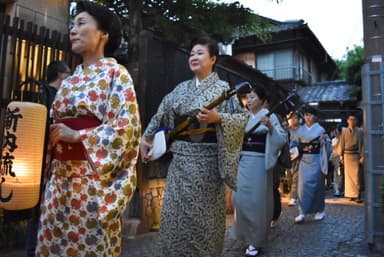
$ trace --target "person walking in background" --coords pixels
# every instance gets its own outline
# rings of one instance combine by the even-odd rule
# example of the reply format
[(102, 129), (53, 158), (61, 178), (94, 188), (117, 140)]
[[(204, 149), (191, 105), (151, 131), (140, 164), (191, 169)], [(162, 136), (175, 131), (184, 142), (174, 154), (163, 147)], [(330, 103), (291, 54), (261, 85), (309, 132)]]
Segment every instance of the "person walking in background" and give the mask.
[[(282, 127), (276, 115), (272, 114), (268, 117), (269, 110), (265, 108), (265, 104), (267, 97), (265, 90), (255, 86), (250, 93), (246, 96), (247, 101), (246, 105), (251, 116), (245, 129), (246, 135), (244, 139), (243, 144), (237, 177), (238, 179), (237, 191), (233, 193), (233, 204), (235, 212), (235, 219), (230, 232), (230, 238), (245, 242), (248, 246), (245, 252), (245, 256), (258, 256), (267, 244), (268, 238), (268, 233), (273, 212), (273, 170), (276, 166), (277, 160), (282, 148), (287, 141), (287, 133)], [(258, 123), (261, 123), (254, 131), (250, 131), (253, 126)]]
[(299, 166), (298, 189), (298, 196), (299, 214), (295, 219), (295, 223), (299, 223), (303, 222), (308, 214), (315, 213), (314, 220), (323, 220), (325, 216), (324, 206), (325, 208), (325, 194), (324, 175), (328, 170), (328, 153), (330, 153), (331, 146), (329, 137), (327, 136), (324, 128), (316, 122), (317, 110), (310, 106), (306, 106), (303, 111), (304, 115), (304, 124), (299, 127), (297, 131), (297, 137), (299, 141), (299, 147), (301, 154)]
[(136, 187), (136, 165), (141, 135), (141, 128), (135, 92), (131, 77), (125, 67), (119, 65), (115, 59), (111, 57), (121, 42), (121, 23), (118, 17), (107, 8), (89, 1), (78, 1), (76, 8), (76, 13), (70, 33), (72, 51), (82, 56), (82, 63), (76, 67), (73, 75), (63, 80), (52, 105), (51, 116), (53, 123), (50, 127), (49, 143), (52, 147), (52, 157), (50, 165), (50, 176), (47, 182), (41, 205), (41, 211), (36, 250), (36, 256), (120, 256), (121, 246), (121, 216), (126, 209)]
[(71, 73), (71, 69), (70, 68), (66, 63), (65, 61), (57, 60), (55, 60), (50, 63), (47, 67), (46, 75), (47, 79), (47, 84), (45, 84), (44, 93), (44, 102), (48, 109), (49, 110), (50, 110), (58, 89), (60, 88), (62, 81), (66, 79)]
[(214, 68), (218, 55), (218, 43), (209, 37), (203, 36), (192, 41), (190, 50), (189, 63), (190, 70), (194, 73), (194, 77), (177, 85), (175, 89), (163, 98), (157, 111), (151, 119), (143, 135), (141, 143), (141, 154), (143, 162), (150, 162), (153, 136), (160, 127), (167, 127), (174, 128), (189, 117), (196, 117), (196, 121), (191, 123), (182, 135), (178, 135), (173, 139), (169, 149), (172, 153), (172, 159), (168, 169), (167, 179), (162, 209), (158, 242), (159, 249), (158, 256), (165, 257), (191, 256), (196, 257), (217, 257), (222, 253), (225, 231), (225, 184), (221, 174), (232, 173), (235, 178), (243, 137), (244, 129), (248, 116), (240, 105), (237, 97), (232, 97), (211, 110), (203, 107), (219, 97), (222, 93), (230, 88), (227, 82), (220, 80)]
[[(41, 102), (47, 107), (48, 111), (48, 115), (57, 91), (60, 86), (62, 81), (70, 75), (71, 71), (67, 64), (63, 61), (56, 60), (51, 62), (47, 67), (46, 72), (46, 83), (43, 84), (43, 96)], [(26, 236), (26, 249), (28, 257), (34, 257), (35, 255), (36, 241), (38, 228), (38, 224), (40, 213), (40, 201), (33, 210), (32, 219), (28, 220)], [(45, 173), (45, 164), (42, 172), (42, 176), (43, 183), (42, 183), (40, 192), (43, 192), (46, 178)], [(46, 143), (45, 149), (47, 148), (49, 132), (47, 128)], [(49, 126), (49, 124), (46, 125)]]
[[(292, 154), (291, 157), (291, 168), (287, 169), (287, 173), (290, 181), (289, 186), (290, 190), (289, 191), (289, 199), (288, 206), (295, 206), (297, 203), (297, 191), (298, 175), (299, 159), (299, 155), (297, 151), (296, 154)], [(299, 142), (297, 135), (297, 131), (300, 125), (300, 116), (299, 112), (295, 111), (293, 111), (290, 116), (288, 121), (289, 125), (288, 131), (290, 148), (297, 146), (297, 142)]]
[(345, 197), (351, 200), (359, 203), (362, 202), (361, 195), (361, 187), (359, 179), (359, 170), (364, 161), (363, 136), (363, 130), (357, 126), (357, 117), (354, 113), (350, 113), (347, 117), (347, 128), (343, 129), (340, 138), (339, 146), (340, 152), (340, 160), (344, 166), (345, 185), (344, 188), (345, 192), (344, 193)]
[(342, 129), (342, 127), (341, 126), (337, 126), (333, 131), (332, 129), (331, 135), (332, 141), (331, 139), (332, 147), (332, 152), (330, 157), (330, 161), (333, 167), (333, 180), (334, 194), (332, 194), (336, 197), (341, 197), (343, 194), (343, 185), (344, 179), (343, 175), (344, 171), (344, 168), (340, 161), (339, 150), (339, 140)]

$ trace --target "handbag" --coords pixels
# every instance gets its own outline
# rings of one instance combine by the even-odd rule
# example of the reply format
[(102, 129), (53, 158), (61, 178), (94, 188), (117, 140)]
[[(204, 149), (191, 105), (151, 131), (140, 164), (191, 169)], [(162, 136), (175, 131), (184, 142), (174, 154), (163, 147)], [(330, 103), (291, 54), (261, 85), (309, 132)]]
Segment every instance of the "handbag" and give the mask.
[(290, 159), (293, 160), (297, 159), (298, 158), (300, 154), (299, 150), (297, 146), (295, 146), (289, 149), (290, 155)]
[(153, 146), (151, 149), (149, 154), (151, 157), (150, 159), (151, 161), (159, 159), (162, 156), (167, 152), (167, 142), (165, 132), (164, 130), (161, 130), (156, 133), (155, 134), (153, 141)]

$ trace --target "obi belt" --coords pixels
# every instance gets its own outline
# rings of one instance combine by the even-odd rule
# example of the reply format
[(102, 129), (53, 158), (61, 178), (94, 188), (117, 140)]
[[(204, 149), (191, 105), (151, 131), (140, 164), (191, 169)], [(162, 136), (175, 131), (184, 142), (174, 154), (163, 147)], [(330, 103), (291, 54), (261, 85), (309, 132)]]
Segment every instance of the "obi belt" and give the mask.
[[(53, 157), (58, 160), (87, 160), (87, 154), (82, 143), (81, 142), (75, 143), (69, 143), (61, 141), (55, 146), (54, 150)], [(94, 116), (82, 116), (84, 117), (71, 118), (59, 119), (55, 120), (55, 123), (62, 123), (75, 130), (78, 130), (95, 127), (101, 124), (101, 121)]]
[(305, 143), (300, 142), (299, 145), (299, 149), (301, 153), (306, 154), (319, 154), (320, 152), (320, 138), (318, 137), (309, 142)]
[(249, 136), (245, 137), (243, 142), (242, 149), (244, 151), (252, 151), (261, 153), (265, 153), (265, 149), (267, 133), (258, 133), (256, 134), (252, 134)]

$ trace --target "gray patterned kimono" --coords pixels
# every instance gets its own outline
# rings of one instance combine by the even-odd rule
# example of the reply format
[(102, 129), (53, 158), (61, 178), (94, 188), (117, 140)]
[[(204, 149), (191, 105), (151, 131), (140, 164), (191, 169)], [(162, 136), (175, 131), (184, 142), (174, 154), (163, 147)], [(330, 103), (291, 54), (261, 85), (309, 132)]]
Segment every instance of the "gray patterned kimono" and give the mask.
[[(248, 118), (247, 114), (243, 112), (236, 97), (231, 97), (229, 101), (224, 101), (214, 109), (220, 113), (221, 123), (215, 125), (216, 131), (217, 143), (195, 143), (178, 140), (174, 140), (170, 147), (173, 157), (168, 170), (167, 181), (162, 209), (159, 236), (159, 256), (180, 257), (215, 257), (220, 256), (222, 251), (225, 231), (225, 180), (232, 188), (235, 184), (236, 173), (243, 136), (245, 124)], [(197, 86), (195, 79), (180, 83), (173, 91), (164, 97), (156, 113), (152, 118), (145, 131), (144, 136), (152, 136), (159, 127), (174, 127), (178, 116), (190, 115), (218, 97), (225, 91), (229, 89), (228, 83), (220, 80), (217, 74), (213, 73)]]

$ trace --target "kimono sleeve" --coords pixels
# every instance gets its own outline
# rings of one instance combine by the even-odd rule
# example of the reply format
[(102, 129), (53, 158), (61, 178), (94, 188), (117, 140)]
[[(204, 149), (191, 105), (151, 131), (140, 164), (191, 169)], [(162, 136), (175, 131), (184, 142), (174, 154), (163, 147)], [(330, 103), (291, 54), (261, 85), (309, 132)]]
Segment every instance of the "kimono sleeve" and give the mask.
[(90, 163), (99, 173), (116, 172), (124, 168), (131, 167), (136, 164), (138, 153), (141, 134), (141, 126), (137, 101), (133, 83), (128, 71), (123, 67), (119, 65), (110, 71), (112, 78), (109, 86), (110, 91), (106, 99), (105, 110), (101, 125), (95, 128), (82, 130), (80, 132), (83, 138), (82, 142), (88, 153)]
[(270, 121), (272, 125), (271, 129), (273, 129), (267, 134), (266, 145), (266, 151), (265, 166), (266, 170), (272, 170), (275, 166), (277, 162), (278, 156), (280, 155), (281, 151), (284, 146), (288, 141), (288, 133), (282, 127), (279, 120), (275, 114), (271, 114), (270, 117)]
[(332, 149), (331, 141), (329, 137), (324, 129), (322, 129), (323, 140), (321, 140), (320, 153), (320, 164), (321, 170), (325, 176), (326, 175), (328, 174), (328, 162)]
[(157, 111), (152, 117), (145, 130), (144, 135), (144, 136), (148, 137), (152, 137), (159, 129), (163, 129), (168, 130), (173, 128), (173, 118), (170, 114), (172, 109), (172, 98), (173, 92), (170, 93), (164, 96), (157, 110)]
[(220, 114), (222, 123), (216, 126), (218, 142), (218, 159), (219, 173), (221, 178), (232, 190), (237, 191), (237, 172), (241, 149), (244, 135), (244, 131), (249, 115), (241, 109), (238, 99), (236, 97), (232, 97), (230, 101), (228, 101), (227, 110)]

